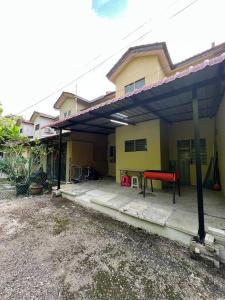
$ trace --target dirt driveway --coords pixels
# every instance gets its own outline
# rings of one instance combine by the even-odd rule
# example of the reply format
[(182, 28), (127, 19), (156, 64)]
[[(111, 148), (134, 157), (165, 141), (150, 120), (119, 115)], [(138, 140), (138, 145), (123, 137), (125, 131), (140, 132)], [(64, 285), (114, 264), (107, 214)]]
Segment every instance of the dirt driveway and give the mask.
[(176, 243), (146, 233), (141, 230), (135, 229), (90, 210), (85, 209), (69, 201), (59, 198), (52, 199), (48, 196), (15, 199), (11, 201), (0, 200), (0, 299), (114, 299), (219, 299), (225, 299), (225, 275), (202, 262), (195, 261), (190, 258), (187, 250)]

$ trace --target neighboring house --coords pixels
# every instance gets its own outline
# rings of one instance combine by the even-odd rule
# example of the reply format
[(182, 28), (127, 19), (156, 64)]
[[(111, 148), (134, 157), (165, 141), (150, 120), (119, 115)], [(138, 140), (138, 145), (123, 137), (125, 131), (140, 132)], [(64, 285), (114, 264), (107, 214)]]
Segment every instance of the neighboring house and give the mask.
[[(50, 127), (46, 127), (48, 124), (57, 120), (58, 120), (58, 117), (53, 116), (43, 113), (35, 111), (34, 111), (30, 119), (30, 122), (33, 123), (34, 129), (33, 139), (38, 139), (50, 136), (56, 134), (56, 131)], [(45, 128), (42, 127), (46, 126), (45, 127)]]
[[(157, 102), (138, 105), (139, 100), (145, 97), (144, 89), (150, 87), (159, 94), (164, 87), (154, 90), (154, 86), (160, 86), (166, 78), (177, 81), (180, 74), (190, 73), (194, 66), (225, 53), (225, 43), (211, 48), (179, 63), (172, 63), (166, 43), (156, 43), (129, 48), (107, 74), (107, 78), (115, 84), (115, 93), (110, 93), (108, 100), (106, 95), (90, 103), (80, 97), (67, 93), (63, 93), (54, 105), (61, 109), (60, 120), (49, 125), (56, 129), (62, 127), (72, 131), (70, 141), (67, 142), (66, 161), (66, 179), (70, 180), (73, 165), (83, 166), (92, 163), (95, 168), (104, 175), (115, 176), (119, 183), (121, 170), (133, 170), (178, 168), (182, 174), (182, 184), (196, 185), (195, 168), (194, 134), (192, 116), (192, 103), (178, 96), (170, 99), (178, 102), (176, 106)], [(208, 95), (201, 95), (200, 114), (201, 157), (203, 180), (205, 176), (213, 153), (214, 143), (217, 138), (222, 186), (225, 193), (225, 144), (223, 136), (225, 128), (224, 119), (225, 99), (221, 102), (219, 110), (211, 98), (211, 91), (209, 86)], [(118, 98), (126, 100), (126, 106), (118, 108), (120, 102)], [(161, 188), (161, 182), (153, 182), (157, 188)], [(186, 110), (181, 114), (178, 109), (181, 106)], [(75, 116), (82, 109), (82, 115)], [(191, 97), (187, 92), (186, 98)], [(121, 126), (123, 122), (128, 126)]]
[(34, 133), (34, 124), (31, 122), (27, 120), (22, 120), (20, 126), (19, 125), (20, 129), (20, 133), (21, 135), (29, 138), (29, 139), (33, 139)]
[(107, 101), (115, 97), (115, 92), (106, 92), (106, 94), (94, 99), (90, 101), (79, 96), (68, 92), (63, 92), (55, 103), (53, 107), (57, 110), (59, 110), (59, 119), (61, 120), (73, 116), (71, 115), (76, 115), (77, 113), (90, 107)]
[(60, 111), (59, 118), (59, 119), (63, 119), (75, 114), (81, 110), (85, 109), (89, 107), (90, 107), (90, 102), (87, 100), (81, 97), (68, 92), (63, 92), (55, 103), (54, 106), (54, 108)]
[[(183, 184), (188, 184), (195, 185), (196, 180), (195, 175), (195, 168), (193, 144), (193, 139), (194, 135), (192, 121), (184, 121), (181, 126), (179, 122), (169, 123), (165, 118), (161, 117), (160, 110), (157, 109), (156, 120), (138, 124), (134, 127), (130, 126), (124, 126), (116, 129), (116, 153), (117, 159), (116, 163), (117, 175), (117, 181), (119, 181), (121, 169), (137, 168), (138, 169), (168, 169), (170, 165), (177, 165), (182, 171), (182, 180)], [(164, 78), (186, 69), (191, 66), (202, 62), (205, 60), (219, 55), (225, 51), (225, 43), (214, 47), (179, 63), (173, 64), (169, 55), (166, 43), (156, 43), (147, 45), (132, 47), (123, 55), (107, 74), (107, 78), (115, 84), (117, 97), (123, 96), (127, 93), (132, 92), (136, 89), (142, 88), (146, 85), (153, 84)], [(210, 118), (203, 118), (200, 120), (201, 132), (202, 166), (203, 178), (205, 178), (209, 163), (213, 153), (213, 145), (215, 137), (215, 117)], [(142, 139), (145, 144), (143, 151), (136, 151), (132, 153), (127, 153), (126, 146), (129, 147), (129, 141), (137, 141)], [(171, 114), (176, 114), (176, 110), (171, 110)], [(149, 106), (154, 113), (155, 108)], [(161, 183), (154, 183), (160, 187)]]
[[(97, 134), (89, 134), (85, 133), (81, 130), (73, 132), (73, 130), (69, 131), (63, 129), (63, 134), (61, 176), (62, 180), (70, 181), (75, 175), (75, 168), (81, 166), (83, 167), (92, 165), (102, 174), (107, 174), (107, 157), (107, 148), (108, 146), (107, 137), (103, 138)], [(115, 92), (108, 92), (104, 95), (90, 101), (87, 100), (77, 95), (67, 92), (63, 92), (55, 103), (53, 107), (59, 111), (59, 120), (64, 120), (79, 113), (81, 111), (111, 99), (115, 96)], [(56, 180), (58, 173), (58, 133), (53, 136), (47, 137), (41, 137), (42, 141), (54, 150), (48, 155), (46, 169), (49, 176)], [(42, 131), (46, 129), (45, 125), (43, 125)]]

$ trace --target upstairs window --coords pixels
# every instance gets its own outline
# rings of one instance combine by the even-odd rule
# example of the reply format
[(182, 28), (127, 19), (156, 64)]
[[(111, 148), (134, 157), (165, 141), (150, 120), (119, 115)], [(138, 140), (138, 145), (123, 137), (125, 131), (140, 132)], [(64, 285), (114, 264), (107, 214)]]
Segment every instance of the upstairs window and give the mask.
[(125, 94), (132, 92), (137, 89), (141, 88), (142, 87), (145, 85), (145, 78), (143, 78), (141, 79), (136, 81), (125, 86)]
[(64, 112), (64, 118), (66, 118), (70, 116), (71, 114), (71, 110)]
[(130, 93), (134, 91), (134, 83), (132, 83), (130, 84), (125, 86), (125, 94)]
[(36, 124), (35, 127), (35, 131), (39, 130), (40, 126), (40, 124)]
[(137, 81), (135, 81), (134, 85), (135, 83), (135, 89), (138, 89), (144, 86), (145, 84), (145, 78), (143, 78)]

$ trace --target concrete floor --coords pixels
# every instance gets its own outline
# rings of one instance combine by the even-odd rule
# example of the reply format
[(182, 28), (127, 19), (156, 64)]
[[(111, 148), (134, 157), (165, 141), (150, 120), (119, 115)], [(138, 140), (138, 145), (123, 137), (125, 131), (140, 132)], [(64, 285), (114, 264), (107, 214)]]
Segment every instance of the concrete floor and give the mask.
[[(61, 190), (64, 197), (89, 207), (96, 209), (100, 207), (104, 207), (104, 212), (120, 220), (127, 222), (125, 219), (117, 217), (112, 211), (116, 211), (123, 215), (127, 215), (136, 219), (135, 224), (136, 227), (144, 227), (143, 222), (139, 224), (136, 220), (141, 220), (150, 224), (155, 224), (164, 228), (163, 236), (167, 236), (173, 239), (175, 232), (180, 232), (190, 236), (197, 235), (198, 227), (197, 202), (196, 197), (196, 191), (194, 187), (183, 187), (181, 190), (181, 198), (176, 194), (176, 204), (172, 204), (172, 192), (170, 189), (161, 191), (154, 191), (152, 194), (149, 190), (144, 199), (137, 189), (122, 187), (110, 178), (96, 181), (88, 181), (76, 184), (67, 184), (61, 186)], [(225, 229), (225, 199), (221, 193), (208, 190), (204, 190), (204, 200), (205, 216), (206, 232), (209, 226), (214, 228)], [(175, 231), (171, 233), (166, 233), (169, 229)], [(180, 237), (174, 237), (175, 240), (180, 240)], [(154, 232), (161, 234), (159, 230)], [(151, 229), (148, 225), (148, 230), (151, 231)]]

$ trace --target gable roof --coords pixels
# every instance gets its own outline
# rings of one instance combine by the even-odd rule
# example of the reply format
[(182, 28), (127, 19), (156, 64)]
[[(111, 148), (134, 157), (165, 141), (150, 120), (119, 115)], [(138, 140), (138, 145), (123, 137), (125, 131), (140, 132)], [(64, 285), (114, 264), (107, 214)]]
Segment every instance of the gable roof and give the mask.
[(34, 125), (34, 123), (28, 120), (22, 120), (21, 123), (25, 124)]
[[(157, 82), (138, 89), (121, 97), (112, 99), (89, 108), (71, 116), (64, 120), (60, 120), (49, 125), (56, 129), (60, 128), (84, 132), (104, 134), (112, 133), (116, 127), (122, 125), (111, 123), (110, 119), (115, 119), (115, 113), (126, 114), (126, 123), (134, 125), (143, 122), (156, 119), (165, 119), (169, 122), (178, 122), (186, 120), (192, 120), (192, 94), (193, 88), (198, 89), (198, 100), (201, 102), (199, 108), (199, 118), (212, 117), (216, 114), (225, 89), (225, 52), (219, 56), (205, 60), (205, 61), (190, 67), (169, 77), (165, 77)], [(220, 90), (217, 89), (219, 79), (221, 86)], [(222, 73), (219, 77), (220, 71)]]
[(212, 47), (191, 57), (188, 58), (180, 62), (173, 64), (173, 69), (176, 69), (182, 67), (187, 67), (188, 65), (195, 64), (206, 59), (209, 59), (213, 57), (218, 56), (225, 52), (225, 42), (215, 46), (214, 47), (212, 43)]
[(34, 122), (34, 119), (38, 116), (48, 119), (54, 120), (58, 120), (58, 116), (54, 116), (47, 114), (36, 111), (35, 110), (30, 118), (30, 122)]
[(89, 103), (91, 102), (86, 99), (82, 97), (72, 93), (68, 92), (62, 92), (62, 93), (58, 99), (55, 103), (53, 107), (56, 109), (60, 109), (60, 108), (65, 101), (69, 98), (70, 99), (74, 99), (75, 101), (75, 99), (79, 102), (81, 102), (88, 105), (89, 104), (91, 104)]
[(118, 74), (123, 67), (125, 65), (134, 57), (150, 54), (155, 54), (159, 55), (160, 53), (164, 53), (164, 59), (167, 58), (167, 65), (171, 70), (175, 70), (199, 63), (205, 60), (205, 59), (209, 59), (220, 55), (225, 52), (225, 42), (215, 46), (212, 45), (212, 47), (206, 50), (184, 60), (180, 62), (176, 63), (172, 63), (168, 50), (167, 46), (165, 42), (158, 42), (160, 43), (149, 44), (132, 47), (127, 50), (118, 61), (106, 75), (109, 80), (113, 81), (114, 77)]
[(166, 65), (171, 68), (172, 68), (172, 61), (168, 51), (167, 46), (165, 42), (157, 42), (157, 43), (142, 45), (137, 46), (133, 47), (130, 47), (122, 56), (106, 75), (109, 80), (113, 81), (114, 78), (127, 63), (134, 57), (150, 54), (155, 54), (159, 55), (161, 52), (161, 60), (166, 61)]

